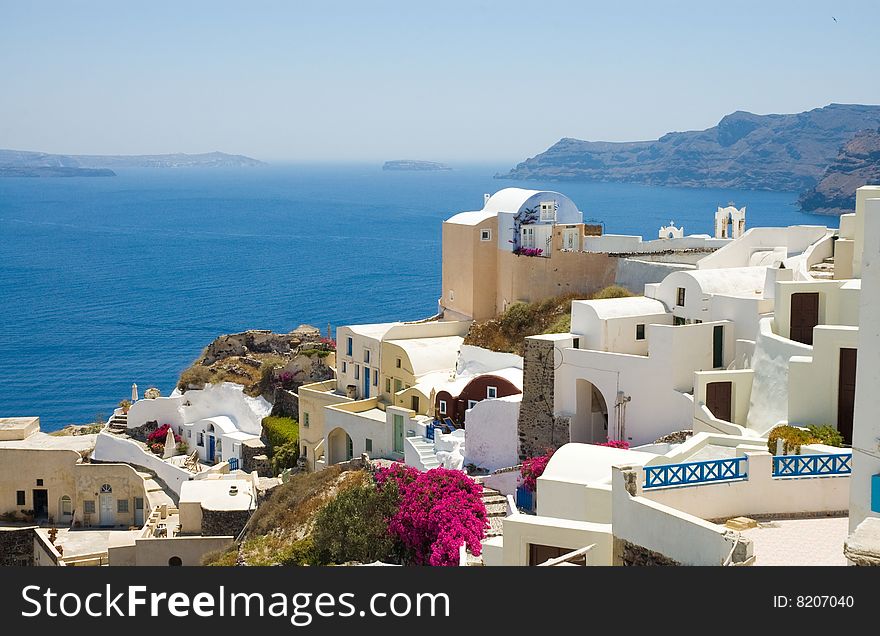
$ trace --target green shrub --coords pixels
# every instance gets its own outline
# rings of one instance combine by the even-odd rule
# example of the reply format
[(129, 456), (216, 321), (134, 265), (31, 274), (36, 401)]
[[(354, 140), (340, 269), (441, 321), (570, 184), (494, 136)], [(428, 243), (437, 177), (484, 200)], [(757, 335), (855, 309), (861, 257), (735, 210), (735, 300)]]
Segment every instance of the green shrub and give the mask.
[(600, 290), (593, 295), (593, 299), (602, 299), (621, 298), (634, 296), (634, 294), (624, 287), (617, 285), (611, 285)]
[(365, 563), (376, 561), (398, 561), (401, 548), (397, 541), (387, 529), (389, 519), (396, 513), (399, 503), (399, 495), (395, 484), (387, 484), (380, 490), (372, 483), (368, 482), (347, 488), (339, 493), (317, 513), (312, 534), (312, 562), (316, 565), (323, 565), (355, 561)]
[(815, 425), (809, 425), (807, 430), (818, 440), (814, 443), (821, 443), (829, 446), (840, 447), (842, 446), (844, 442), (843, 437), (837, 429), (828, 425), (819, 426)]
[(316, 356), (320, 358), (324, 358), (328, 356), (332, 351), (325, 349), (306, 349), (299, 352), (300, 355), (310, 356), (308, 357)]
[(271, 458), (273, 472), (276, 476), (286, 469), (295, 467), (299, 458), (299, 444), (297, 440), (287, 442), (282, 445), (275, 448)]
[(784, 442), (783, 446), (785, 454), (798, 454), (802, 445), (816, 443), (819, 441), (810, 431), (792, 426), (786, 425), (782, 426), (778, 426), (771, 430), (768, 436), (768, 449), (771, 454), (776, 454), (777, 439), (781, 438)]
[(298, 443), (299, 439), (297, 422), (291, 417), (268, 416), (263, 419), (262, 423), (263, 431), (268, 442), (270, 458), (274, 454), (275, 450), (286, 444), (291, 442)]

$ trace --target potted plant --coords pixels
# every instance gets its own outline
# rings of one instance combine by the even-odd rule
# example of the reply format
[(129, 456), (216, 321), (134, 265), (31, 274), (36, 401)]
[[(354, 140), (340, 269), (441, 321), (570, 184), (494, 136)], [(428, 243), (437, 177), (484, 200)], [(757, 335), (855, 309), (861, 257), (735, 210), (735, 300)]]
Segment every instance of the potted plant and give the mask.
[(119, 402), (119, 406), (122, 410), (123, 414), (128, 414), (129, 410), (131, 406), (131, 401), (127, 399), (123, 399), (123, 400)]

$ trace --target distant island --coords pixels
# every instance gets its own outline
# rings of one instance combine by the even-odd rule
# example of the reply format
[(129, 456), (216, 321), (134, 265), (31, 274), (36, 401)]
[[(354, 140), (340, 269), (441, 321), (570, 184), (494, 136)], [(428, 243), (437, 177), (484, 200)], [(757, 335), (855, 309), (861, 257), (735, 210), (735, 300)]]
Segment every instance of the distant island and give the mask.
[[(519, 164), (506, 174), (495, 176), (500, 179), (573, 181), (628, 182), (652, 185), (709, 188), (732, 188), (803, 192), (800, 199), (803, 210), (831, 213), (852, 209), (855, 187), (866, 184), (865, 178), (877, 179), (877, 150), (866, 150), (874, 141), (873, 132), (880, 128), (880, 105), (832, 104), (802, 113), (760, 115), (739, 111), (724, 116), (716, 126), (701, 131), (671, 132), (654, 141), (622, 142), (594, 142), (564, 138), (542, 153)], [(854, 166), (853, 162), (862, 162), (862, 173), (855, 176), (846, 172)], [(818, 193), (809, 194), (821, 181), (825, 182)], [(823, 201), (823, 190), (832, 198)], [(858, 142), (856, 135), (868, 135)], [(845, 149), (851, 141), (855, 146)], [(868, 167), (873, 162), (874, 170)]]
[(383, 166), (383, 170), (404, 171), (447, 171), (453, 169), (449, 166), (442, 163), (429, 161), (411, 160), (394, 160), (392, 161), (386, 161)]
[(241, 155), (232, 155), (220, 152), (193, 154), (178, 153), (154, 155), (67, 155), (28, 151), (0, 149), (0, 177), (56, 177), (79, 176), (116, 176), (111, 168), (138, 168), (142, 167), (161, 168), (206, 167), (250, 167), (267, 165), (263, 162)]

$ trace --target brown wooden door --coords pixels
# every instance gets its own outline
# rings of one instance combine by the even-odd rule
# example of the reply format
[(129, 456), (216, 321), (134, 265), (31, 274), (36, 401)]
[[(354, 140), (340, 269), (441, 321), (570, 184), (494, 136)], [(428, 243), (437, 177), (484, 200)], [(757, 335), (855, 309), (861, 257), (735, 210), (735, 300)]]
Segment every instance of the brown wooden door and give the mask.
[(732, 386), (732, 382), (709, 382), (706, 388), (706, 405), (715, 418), (730, 422), (731, 420), (731, 406)]
[(573, 551), (571, 548), (563, 548), (555, 546), (551, 546), (536, 544), (529, 544), (529, 566), (536, 566), (550, 559), (556, 558)]
[(813, 328), (818, 324), (819, 308), (819, 294), (815, 292), (809, 293), (795, 293), (791, 295), (790, 316), (790, 339), (804, 344), (813, 345)]
[(852, 445), (854, 402), (855, 393), (857, 350), (850, 348), (841, 348), (840, 353), (839, 374), (837, 427), (847, 445)]

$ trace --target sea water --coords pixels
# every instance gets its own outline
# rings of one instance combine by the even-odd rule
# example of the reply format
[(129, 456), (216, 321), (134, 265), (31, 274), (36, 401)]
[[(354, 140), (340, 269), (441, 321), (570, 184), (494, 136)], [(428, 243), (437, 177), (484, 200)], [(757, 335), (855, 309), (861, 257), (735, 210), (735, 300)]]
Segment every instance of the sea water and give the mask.
[(422, 318), (436, 313), (440, 288), (442, 220), (458, 212), (481, 209), (484, 195), (509, 186), (558, 190), (573, 199), (588, 220), (604, 222), (605, 232), (656, 238), (659, 227), (673, 221), (688, 233), (711, 233), (717, 205), (747, 206), (747, 227), (804, 224), (837, 225), (837, 218), (802, 214), (795, 205), (796, 194), (736, 190), (665, 188), (626, 184), (518, 182), (492, 179), (505, 165), (464, 166), (448, 172), (384, 172), (379, 164), (278, 165), (261, 168), (233, 169), (128, 169), (111, 178), (0, 178), (0, 416), (39, 416), (44, 431), (94, 420), (97, 414), (108, 415), (136, 381), (141, 390), (156, 385), (167, 396), (179, 375), (217, 335), (251, 329), (291, 330), (303, 322), (319, 327)]

